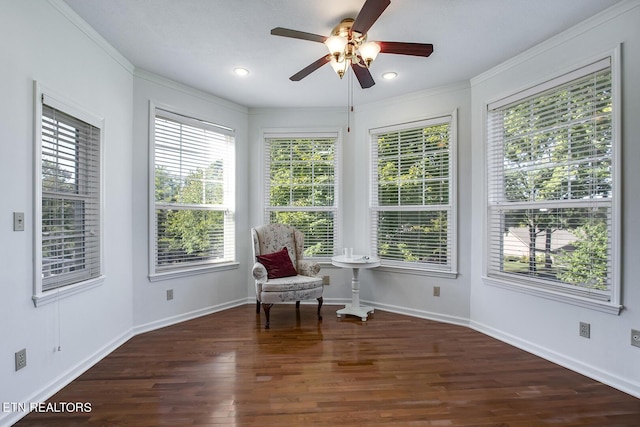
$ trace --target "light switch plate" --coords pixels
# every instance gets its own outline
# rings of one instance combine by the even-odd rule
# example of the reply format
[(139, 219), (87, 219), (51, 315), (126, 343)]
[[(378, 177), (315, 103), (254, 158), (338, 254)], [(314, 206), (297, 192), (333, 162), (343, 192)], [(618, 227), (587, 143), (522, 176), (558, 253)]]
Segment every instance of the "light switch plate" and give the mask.
[(13, 227), (14, 231), (24, 231), (24, 213), (22, 212), (14, 212), (13, 215)]

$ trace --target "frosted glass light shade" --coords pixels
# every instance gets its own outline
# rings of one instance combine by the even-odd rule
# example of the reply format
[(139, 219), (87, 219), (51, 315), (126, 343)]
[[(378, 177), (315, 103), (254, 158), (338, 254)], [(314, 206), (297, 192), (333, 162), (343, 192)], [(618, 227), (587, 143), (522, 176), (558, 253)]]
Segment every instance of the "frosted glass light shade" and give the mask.
[(347, 43), (347, 38), (340, 36), (335, 35), (327, 38), (324, 43), (327, 47), (330, 53), (334, 56), (339, 56), (344, 50)]
[(380, 45), (374, 42), (368, 42), (363, 44), (359, 48), (359, 52), (362, 57), (367, 65), (374, 61), (381, 49)]
[(330, 61), (330, 64), (334, 71), (338, 74), (340, 78), (342, 78), (345, 72), (349, 62), (348, 60), (344, 60), (340, 62), (339, 62), (334, 58), (336, 57), (332, 57)]

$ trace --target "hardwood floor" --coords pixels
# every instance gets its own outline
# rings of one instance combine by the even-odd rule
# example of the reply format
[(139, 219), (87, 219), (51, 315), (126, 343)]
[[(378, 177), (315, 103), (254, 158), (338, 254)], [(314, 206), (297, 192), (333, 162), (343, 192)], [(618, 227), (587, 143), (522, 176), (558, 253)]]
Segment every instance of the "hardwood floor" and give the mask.
[(298, 316), (294, 306), (276, 305), (271, 311), (271, 330), (263, 329), (264, 314), (256, 315), (254, 305), (246, 305), (134, 337), (51, 398), (49, 402), (90, 402), (90, 413), (31, 413), (15, 425), (20, 426), (255, 426), (369, 426), (377, 424), (447, 426), (640, 426), (640, 400), (467, 328), (378, 311), (366, 322), (351, 316), (339, 320), (334, 316), (338, 306), (324, 305), (322, 323), (316, 319), (316, 304), (301, 306)]

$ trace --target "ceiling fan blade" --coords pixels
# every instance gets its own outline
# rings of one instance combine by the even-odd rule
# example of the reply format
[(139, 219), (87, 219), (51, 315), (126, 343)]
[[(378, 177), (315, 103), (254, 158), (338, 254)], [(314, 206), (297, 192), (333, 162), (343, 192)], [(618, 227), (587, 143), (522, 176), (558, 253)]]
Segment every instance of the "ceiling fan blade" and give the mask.
[(271, 35), (275, 35), (280, 36), (318, 42), (323, 44), (327, 37), (319, 35), (280, 27), (276, 27), (271, 30)]
[(290, 81), (299, 81), (330, 61), (330, 56), (326, 55), (306, 67), (297, 73), (290, 77)]
[(366, 1), (353, 23), (352, 30), (361, 34), (366, 34), (371, 27), (389, 5), (391, 0), (366, 0)]
[(384, 42), (377, 42), (381, 47), (380, 53), (384, 53), (408, 55), (417, 56), (427, 57), (431, 55), (433, 51), (433, 45), (431, 44), (418, 43), (396, 42)]
[(369, 70), (358, 65), (352, 63), (351, 66), (363, 90), (364, 89), (372, 87), (375, 83), (371, 74)]

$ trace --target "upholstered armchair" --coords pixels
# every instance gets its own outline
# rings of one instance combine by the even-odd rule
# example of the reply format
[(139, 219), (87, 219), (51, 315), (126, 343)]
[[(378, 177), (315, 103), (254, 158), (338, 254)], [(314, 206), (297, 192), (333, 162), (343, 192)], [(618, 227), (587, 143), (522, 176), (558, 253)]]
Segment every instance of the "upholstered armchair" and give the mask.
[(270, 224), (252, 228), (253, 252), (255, 263), (252, 270), (252, 274), (255, 281), (257, 302), (255, 311), (259, 313), (262, 305), (266, 317), (265, 330), (270, 328), (270, 308), (275, 304), (295, 301), (297, 310), (301, 300), (317, 299), (318, 303), (317, 316), (321, 320), (321, 307), (323, 303), (323, 287), (322, 278), (317, 276), (321, 267), (317, 262), (303, 259), (304, 235), (298, 230), (291, 226), (282, 224)]

